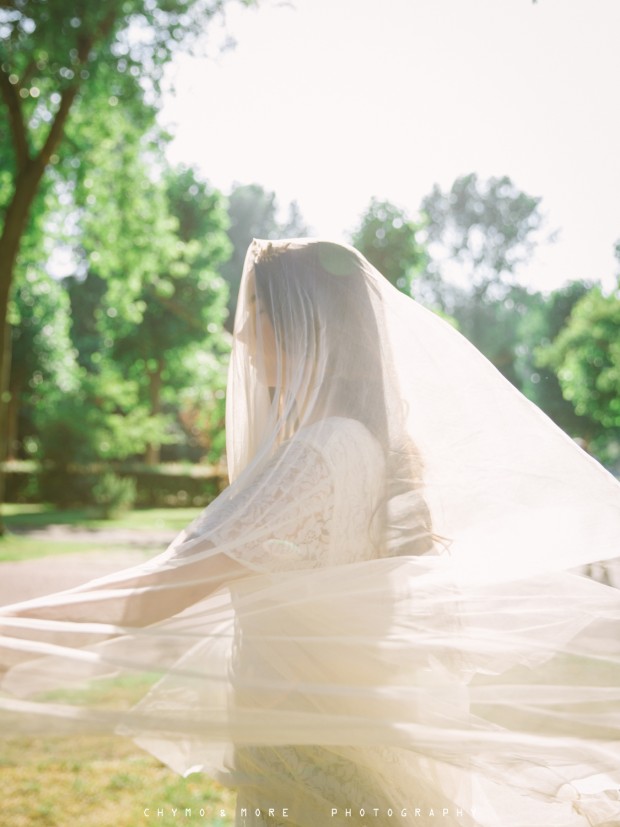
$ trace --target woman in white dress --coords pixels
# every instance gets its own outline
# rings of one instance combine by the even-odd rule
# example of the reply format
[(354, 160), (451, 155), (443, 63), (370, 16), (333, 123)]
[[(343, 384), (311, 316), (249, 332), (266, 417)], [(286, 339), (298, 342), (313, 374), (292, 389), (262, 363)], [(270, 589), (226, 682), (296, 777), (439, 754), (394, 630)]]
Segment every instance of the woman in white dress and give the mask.
[[(569, 570), (620, 554), (620, 485), (519, 394), (457, 331), (394, 289), (359, 253), (347, 246), (309, 239), (254, 243), (249, 248), (241, 284), (229, 374), (226, 428), (230, 486), (159, 556), (145, 564), (56, 595), (1, 609), (0, 662), (7, 671), (0, 689), (0, 724), (5, 733), (115, 731), (127, 735), (180, 773), (204, 772), (238, 789), (238, 825), (392, 824), (398, 822), (486, 827), (580, 827), (620, 824), (620, 593)], [(125, 710), (96, 705), (97, 694), (65, 692), (131, 675), (144, 696)]]

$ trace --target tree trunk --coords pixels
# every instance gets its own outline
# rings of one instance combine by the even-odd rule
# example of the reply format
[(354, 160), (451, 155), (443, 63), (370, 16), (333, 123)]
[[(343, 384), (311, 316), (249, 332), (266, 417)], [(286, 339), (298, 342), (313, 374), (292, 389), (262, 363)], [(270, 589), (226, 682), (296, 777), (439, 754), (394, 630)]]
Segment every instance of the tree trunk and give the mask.
[[(5, 323), (4, 329), (0, 328), (1, 351), (0, 360), (0, 504), (5, 503), (6, 480), (4, 464), (7, 458), (7, 451), (8, 445), (5, 436), (7, 434), (8, 402), (9, 395), (8, 382), (10, 371), (11, 337), (10, 325)], [(5, 528), (1, 510), (0, 513), (0, 536), (5, 535)], [(6, 320), (6, 304), (3, 316)]]
[[(18, 458), (19, 415), (20, 411), (22, 389), (23, 385), (21, 379), (15, 379), (9, 388), (9, 393), (6, 428), (7, 440), (7, 460), (13, 460)], [(10, 324), (6, 327), (10, 332)]]
[[(161, 412), (161, 395), (162, 383), (163, 361), (158, 359), (156, 371), (149, 372), (149, 385), (151, 413), (154, 416)], [(147, 445), (145, 453), (145, 463), (148, 465), (157, 465), (160, 461), (160, 443), (151, 442)]]
[[(29, 162), (17, 177), (14, 195), (6, 213), (0, 243), (0, 435), (0, 503), (4, 502), (5, 488), (5, 477), (3, 464), (7, 456), (7, 421), (9, 394), (11, 339), (10, 327), (7, 321), (7, 313), (15, 266), (21, 240), (26, 227), (30, 211), (40, 183), (45, 166), (38, 160)], [(5, 534), (5, 527), (0, 512), (0, 536)]]

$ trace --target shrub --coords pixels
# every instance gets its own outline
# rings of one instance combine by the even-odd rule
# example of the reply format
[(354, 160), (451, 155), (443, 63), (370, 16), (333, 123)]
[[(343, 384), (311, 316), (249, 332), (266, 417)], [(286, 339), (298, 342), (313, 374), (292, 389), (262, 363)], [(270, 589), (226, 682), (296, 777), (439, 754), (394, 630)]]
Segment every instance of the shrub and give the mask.
[(133, 477), (121, 477), (111, 472), (107, 472), (100, 476), (92, 489), (92, 497), (100, 515), (106, 519), (116, 517), (130, 510), (134, 505), (136, 498), (136, 483)]

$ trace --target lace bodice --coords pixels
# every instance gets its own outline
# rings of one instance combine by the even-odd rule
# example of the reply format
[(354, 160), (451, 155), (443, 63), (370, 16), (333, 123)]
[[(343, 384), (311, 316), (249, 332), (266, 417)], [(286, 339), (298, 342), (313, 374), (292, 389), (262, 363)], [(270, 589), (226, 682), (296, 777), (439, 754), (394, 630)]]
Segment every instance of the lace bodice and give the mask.
[(224, 494), (188, 528), (183, 540), (200, 537), (247, 567), (264, 573), (334, 565), (368, 559), (379, 555), (372, 539), (371, 522), (383, 492), (384, 464), (383, 453), (378, 442), (359, 421), (341, 417), (331, 417), (301, 428), (292, 439), (282, 445), (256, 479), (248, 483), (238, 493)]

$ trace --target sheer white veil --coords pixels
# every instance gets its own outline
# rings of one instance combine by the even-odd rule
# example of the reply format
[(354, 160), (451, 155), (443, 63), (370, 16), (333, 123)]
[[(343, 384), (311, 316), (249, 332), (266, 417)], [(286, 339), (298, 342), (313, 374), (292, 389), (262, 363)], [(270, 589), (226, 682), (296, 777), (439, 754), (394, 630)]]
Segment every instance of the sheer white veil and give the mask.
[[(240, 292), (227, 399), (227, 445), (230, 479), (234, 480), (258, 455), (265, 457), (303, 425), (335, 415), (360, 420), (380, 442), (388, 461), (386, 478), (399, 518), (412, 515), (411, 492), (418, 492), (420, 520), (435, 537), (434, 551), (448, 551), (473, 576), (481, 565), (483, 578), (502, 578), (576, 566), (618, 555), (618, 483), (512, 386), (471, 344), (441, 319), (399, 292), (353, 248), (316, 240), (301, 239), (277, 242), (255, 240), (248, 250)], [(274, 327), (277, 362), (271, 388), (263, 379), (263, 313)], [(392, 546), (383, 548), (384, 554), (411, 553), (411, 546), (395, 537)], [(419, 551), (429, 551), (428, 534), (420, 539)], [(250, 297), (258, 295), (258, 302), (250, 306)]]
[[(229, 486), (159, 557), (72, 590), (0, 609), (0, 663), (7, 671), (0, 685), (0, 730), (5, 733), (123, 731), (180, 772), (203, 770), (238, 786), (270, 777), (270, 794), (303, 803), (304, 825), (322, 824), (327, 796), (299, 791), (299, 778), (266, 771), (264, 764), (293, 746), (325, 749), (320, 762), (345, 761), (363, 778), (392, 779), (383, 800), (403, 806), (413, 783), (459, 803), (470, 814), (460, 824), (510, 827), (525, 796), (535, 801), (531, 825), (616, 824), (620, 803), (609, 790), (620, 789), (620, 594), (573, 572), (575, 567), (620, 556), (620, 485), (521, 394), (452, 326), (398, 291), (353, 247), (315, 239), (254, 240), (246, 255), (235, 322), (227, 394), (226, 427)], [(121, 705), (100, 704), (102, 688), (130, 675), (136, 692)], [(493, 801), (491, 816), (475, 815), (472, 800)]]
[[(383, 308), (385, 281), (354, 248), (327, 242), (301, 239), (275, 243), (255, 241), (248, 250), (241, 284), (235, 329), (236, 333), (229, 374), (227, 402), (227, 450), (230, 479), (234, 481), (260, 455), (265, 461), (278, 446), (307, 425), (338, 416), (361, 422), (381, 445), (387, 464), (385, 496), (376, 517), (383, 520), (387, 509), (389, 544), (381, 550), (384, 555), (428, 552), (432, 546), (430, 516), (421, 495), (422, 461), (406, 426), (408, 403), (398, 378)], [(263, 364), (264, 354), (277, 360), (268, 368)], [(271, 338), (265, 349), (265, 328)]]

